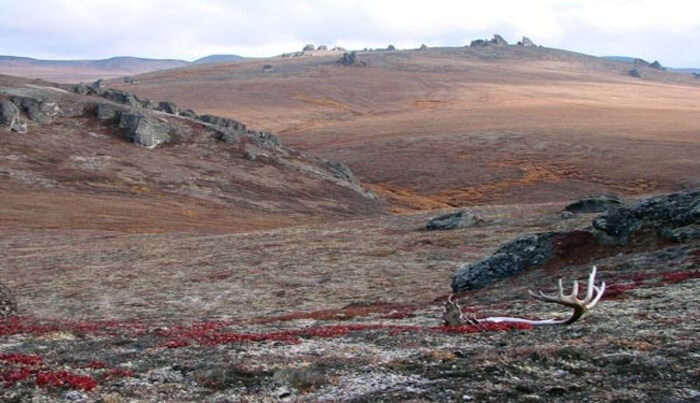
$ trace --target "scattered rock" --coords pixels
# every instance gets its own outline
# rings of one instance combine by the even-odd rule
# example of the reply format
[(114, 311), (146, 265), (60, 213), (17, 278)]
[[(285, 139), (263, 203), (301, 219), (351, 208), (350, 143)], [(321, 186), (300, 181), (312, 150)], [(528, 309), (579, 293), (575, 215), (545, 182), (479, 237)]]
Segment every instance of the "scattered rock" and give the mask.
[(15, 315), (17, 314), (17, 305), (13, 293), (11, 293), (10, 289), (1, 283), (0, 284), (0, 318), (3, 318)]
[(478, 222), (478, 217), (471, 212), (466, 210), (460, 211), (443, 215), (433, 218), (427, 223), (425, 229), (429, 231), (434, 230), (449, 230), (461, 228), (474, 225)]
[(265, 64), (263, 67), (263, 72), (272, 72), (274, 70), (272, 65), (268, 64)]
[(636, 78), (640, 78), (641, 76), (641, 75), (640, 71), (636, 68), (635, 68), (628, 71), (628, 75), (629, 75)]
[(621, 199), (613, 195), (599, 195), (601, 196), (596, 196), (579, 200), (566, 206), (564, 210), (573, 213), (596, 213), (608, 211), (611, 208), (622, 206), (623, 203)]
[(178, 109), (175, 103), (171, 102), (163, 101), (161, 101), (156, 108), (156, 110), (165, 112), (166, 113), (176, 115), (178, 114)]
[(522, 40), (517, 43), (517, 45), (524, 47), (536, 47), (537, 45), (529, 38), (525, 36), (523, 36)]
[(11, 131), (22, 133), (26, 133), (26, 124), (22, 122), (19, 108), (12, 102), (8, 100), (2, 100), (0, 103), (0, 127), (7, 127)]
[(462, 266), (454, 275), (452, 281), (452, 288), (454, 292), (478, 289), (490, 284), (519, 273), (529, 268), (544, 265), (553, 255), (553, 238), (561, 234), (552, 232), (548, 232), (522, 236), (505, 244), (489, 257), (473, 264)]
[(149, 148), (153, 148), (160, 144), (170, 141), (171, 139), (168, 133), (168, 128), (157, 122), (152, 118), (138, 112), (125, 112), (120, 114), (119, 127), (126, 130), (126, 135), (129, 140), (139, 145)]

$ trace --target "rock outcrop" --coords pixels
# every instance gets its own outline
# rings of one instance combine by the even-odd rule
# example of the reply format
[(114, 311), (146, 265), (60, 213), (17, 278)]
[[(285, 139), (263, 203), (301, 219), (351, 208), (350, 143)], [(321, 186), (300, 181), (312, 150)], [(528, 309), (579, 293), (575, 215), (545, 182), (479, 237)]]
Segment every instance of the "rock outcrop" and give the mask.
[(641, 201), (633, 207), (614, 209), (593, 220), (593, 233), (601, 243), (613, 245), (627, 245), (634, 241), (635, 234), (650, 231), (660, 236), (671, 234), (676, 230), (700, 223), (700, 190), (696, 191), (679, 193), (649, 198)]
[(595, 258), (614, 256), (620, 252), (620, 248), (641, 243), (662, 245), (700, 239), (700, 190), (689, 192), (684, 192), (649, 198), (641, 201), (632, 207), (617, 207), (594, 219), (592, 229), (564, 232), (550, 232), (525, 235), (505, 244), (489, 257), (475, 263), (461, 266), (452, 278), (452, 288), (454, 292), (478, 289), (529, 269), (539, 267), (547, 267), (557, 264), (584, 264)]
[(467, 227), (474, 225), (479, 221), (478, 217), (471, 212), (466, 210), (462, 210), (457, 212), (447, 214), (432, 218), (426, 225), (425, 229), (429, 231), (438, 230), (449, 230)]
[(474, 40), (470, 43), (470, 47), (476, 47), (499, 46), (507, 46), (508, 42), (504, 38), (498, 34), (495, 34), (493, 38), (489, 40), (480, 39)]
[(529, 38), (525, 36), (523, 36), (522, 40), (517, 43), (518, 46), (527, 47), (536, 47), (537, 45)]
[(563, 210), (574, 213), (598, 213), (608, 211), (609, 209), (622, 206), (623, 202), (619, 197), (612, 195), (600, 195), (579, 200), (567, 205)]

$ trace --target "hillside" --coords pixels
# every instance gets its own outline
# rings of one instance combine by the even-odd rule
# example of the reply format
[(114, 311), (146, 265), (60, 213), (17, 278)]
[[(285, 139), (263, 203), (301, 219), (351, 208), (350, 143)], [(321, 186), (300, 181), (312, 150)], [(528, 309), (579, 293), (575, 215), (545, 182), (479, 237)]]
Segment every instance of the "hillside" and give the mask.
[[(114, 82), (110, 84), (150, 97), (175, 100), (180, 105), (225, 116), (237, 116), (254, 125), (279, 133), (286, 143), (308, 152), (348, 164), (362, 181), (392, 202), (397, 212), (491, 203), (567, 200), (594, 193), (641, 194), (697, 186), (700, 161), (695, 157), (700, 151), (700, 82), (691, 76), (640, 66), (641, 78), (630, 76), (630, 64), (565, 51), (536, 47), (509, 46), (477, 48), (430, 48), (425, 50), (357, 53), (367, 66), (345, 66), (336, 63), (337, 57), (279, 58), (231, 64), (192, 67), (169, 72), (156, 72), (138, 76), (133, 84)], [(272, 71), (263, 71), (264, 64), (272, 65)]]
[[(174, 106), (136, 98), (126, 93), (83, 86), (57, 86), (50, 83), (0, 76), (0, 101), (20, 106), (29, 115), (17, 118), (24, 121), (27, 133), (17, 133), (1, 128), (3, 139), (0, 149), (3, 160), (0, 166), (2, 197), (1, 226), (6, 229), (110, 230), (132, 232), (200, 231), (205, 232), (236, 232), (284, 226), (336, 217), (352, 217), (381, 211), (380, 203), (353, 181), (352, 174), (341, 166), (306, 155), (279, 144), (275, 135), (252, 130), (238, 121), (235, 128), (221, 126), (211, 117), (201, 120), (193, 113), (181, 117)], [(129, 119), (134, 119), (137, 125), (131, 128)], [(73, 90), (83, 93), (89, 91), (91, 95), (75, 94)]]

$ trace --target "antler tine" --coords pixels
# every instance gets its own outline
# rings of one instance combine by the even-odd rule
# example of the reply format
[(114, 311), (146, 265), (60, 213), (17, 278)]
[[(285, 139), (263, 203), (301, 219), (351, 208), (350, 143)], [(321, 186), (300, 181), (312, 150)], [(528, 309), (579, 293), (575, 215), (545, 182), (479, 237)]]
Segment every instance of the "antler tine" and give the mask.
[(573, 285), (572, 291), (570, 295), (571, 299), (574, 300), (578, 300), (579, 284), (577, 280), (574, 280)]
[(595, 286), (595, 278), (597, 270), (597, 267), (594, 265), (588, 279), (587, 290), (587, 291), (585, 299), (586, 302), (591, 301), (592, 298), (596, 287)]
[(605, 282), (602, 282), (600, 287), (593, 287), (597, 293), (592, 301), (588, 302), (586, 305), (586, 309), (590, 309), (594, 307), (602, 297), (604, 293), (606, 285)]

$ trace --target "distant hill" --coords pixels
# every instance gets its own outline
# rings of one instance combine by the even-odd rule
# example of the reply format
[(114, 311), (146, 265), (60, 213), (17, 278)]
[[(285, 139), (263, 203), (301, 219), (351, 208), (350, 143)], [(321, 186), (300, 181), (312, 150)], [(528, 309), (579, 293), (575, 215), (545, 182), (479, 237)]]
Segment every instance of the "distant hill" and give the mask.
[[(610, 60), (627, 63), (634, 63), (636, 60), (641, 60), (633, 57), (621, 56), (605, 56), (602, 58)], [(667, 70), (675, 72), (686, 73), (691, 74), (695, 73), (696, 74), (700, 74), (700, 68), (679, 68), (665, 67)]]
[(624, 56), (603, 56), (604, 59), (621, 62), (628, 63), (634, 63), (634, 61), (638, 59), (637, 58)]
[(26, 57), (0, 56), (0, 74), (4, 74), (29, 78), (39, 78), (50, 81), (65, 82), (93, 81), (97, 79), (110, 79), (188, 66), (194, 64), (203, 64), (220, 63), (242, 61), (243, 57), (235, 55), (210, 55), (191, 62), (183, 60), (171, 59), (155, 59), (132, 57), (115, 57), (98, 60), (45, 60)]
[(207, 64), (218, 63), (235, 62), (244, 60), (245, 58), (241, 56), (235, 55), (231, 55), (218, 54), (214, 55), (210, 55), (196, 60), (192, 64)]
[(64, 82), (73, 82), (94, 80), (100, 78), (113, 78), (187, 66), (189, 62), (183, 60), (165, 59), (152, 59), (132, 57), (116, 57), (99, 60), (44, 60), (25, 57), (5, 56), (0, 56), (0, 73), (17, 76), (32, 78), (39, 78), (51, 81)]

